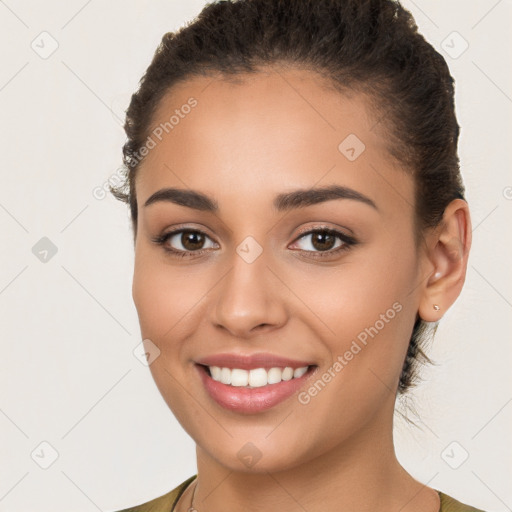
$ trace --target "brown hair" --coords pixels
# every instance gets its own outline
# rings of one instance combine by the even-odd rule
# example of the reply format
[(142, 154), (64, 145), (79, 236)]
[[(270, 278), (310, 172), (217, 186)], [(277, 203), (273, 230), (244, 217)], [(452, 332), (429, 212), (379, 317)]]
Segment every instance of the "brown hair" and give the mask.
[[(197, 18), (174, 33), (165, 34), (126, 111), (125, 129), (127, 140), (123, 147), (124, 181), (119, 187), (110, 186), (110, 191), (116, 198), (129, 204), (135, 237), (137, 229), (137, 201), (135, 191), (135, 180), (141, 160), (139, 152), (149, 135), (152, 119), (162, 97), (176, 84), (198, 75), (205, 76), (217, 73), (227, 77), (256, 72), (264, 66), (289, 65), (316, 72), (341, 92), (360, 91), (371, 99), (389, 144), (389, 152), (415, 180), (415, 218), (418, 236), (426, 228), (438, 225), (449, 202), (456, 198), (464, 199), (464, 188), (460, 174), (457, 147), (459, 132), (454, 103), (454, 82), (444, 58), (419, 34), (412, 15), (395, 0), (223, 0), (206, 5)], [(397, 391), (402, 394), (417, 381), (417, 367), (421, 360), (431, 362), (423, 350), (430, 326), (417, 315)]]

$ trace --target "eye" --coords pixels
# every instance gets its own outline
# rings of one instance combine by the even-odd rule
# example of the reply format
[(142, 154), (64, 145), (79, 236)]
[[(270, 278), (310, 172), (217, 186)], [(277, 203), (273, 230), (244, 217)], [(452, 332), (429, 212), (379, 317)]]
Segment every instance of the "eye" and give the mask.
[(304, 244), (300, 250), (309, 253), (320, 253), (312, 256), (315, 257), (325, 257), (345, 251), (357, 243), (353, 237), (339, 231), (329, 228), (317, 228), (303, 233), (297, 240), (299, 241), (310, 237), (310, 241)]
[[(174, 257), (191, 257), (201, 255), (209, 250), (219, 247), (207, 234), (200, 230), (194, 229), (180, 229), (163, 234), (152, 239), (153, 242), (163, 247), (165, 251)], [(308, 237), (312, 237), (310, 242), (299, 248), (301, 252), (308, 253), (314, 258), (330, 257), (348, 249), (357, 243), (353, 237), (339, 231), (329, 228), (324, 227), (312, 229), (301, 234), (294, 244)], [(209, 247), (204, 244), (209, 240), (211, 243)], [(338, 244), (335, 240), (339, 240)]]
[(209, 240), (211, 241), (210, 237), (200, 230), (190, 229), (183, 229), (170, 232), (154, 238), (153, 241), (157, 244), (163, 246), (164, 250), (172, 255), (180, 257), (187, 257), (200, 254), (211, 248), (215, 248), (219, 246), (214, 242), (210, 247), (204, 247), (205, 241)]

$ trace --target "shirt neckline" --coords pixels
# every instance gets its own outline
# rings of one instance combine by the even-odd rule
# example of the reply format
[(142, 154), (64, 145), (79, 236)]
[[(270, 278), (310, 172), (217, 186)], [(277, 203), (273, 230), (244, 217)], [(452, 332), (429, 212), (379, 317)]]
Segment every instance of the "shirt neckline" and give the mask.
[[(174, 501), (171, 508), (171, 512), (174, 512), (177, 504), (179, 500), (186, 490), (193, 482), (197, 478), (197, 474), (195, 474), (181, 484), (181, 488), (180, 488)], [(439, 508), (437, 512), (442, 512), (443, 509), (444, 497), (445, 496), (443, 492), (437, 489), (433, 488), (434, 491), (438, 494), (440, 503)]]

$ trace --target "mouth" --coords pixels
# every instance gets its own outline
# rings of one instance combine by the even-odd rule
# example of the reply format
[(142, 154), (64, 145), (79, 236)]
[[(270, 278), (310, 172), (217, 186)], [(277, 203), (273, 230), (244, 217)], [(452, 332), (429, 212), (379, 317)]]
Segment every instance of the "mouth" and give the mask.
[(312, 365), (296, 368), (289, 367), (255, 368), (250, 370), (238, 368), (229, 368), (225, 367), (201, 365), (213, 380), (234, 387), (244, 387), (250, 389), (277, 384), (283, 381), (287, 381), (301, 377), (309, 371), (314, 365)]
[(306, 382), (316, 371), (318, 365), (310, 365), (293, 368), (289, 366), (284, 367), (232, 368), (200, 364), (196, 363), (195, 366), (206, 390), (211, 399), (226, 409), (245, 414), (252, 414), (265, 411), (288, 399), (305, 386)]

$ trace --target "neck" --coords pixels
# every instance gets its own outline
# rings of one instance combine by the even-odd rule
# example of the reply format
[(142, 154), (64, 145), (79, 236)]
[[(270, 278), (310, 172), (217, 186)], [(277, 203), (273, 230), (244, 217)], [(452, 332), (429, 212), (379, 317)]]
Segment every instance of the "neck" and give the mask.
[(415, 480), (400, 464), (395, 455), (392, 436), (392, 412), (384, 429), (381, 421), (374, 422), (330, 450), (306, 462), (288, 469), (272, 472), (237, 472), (225, 467), (198, 446), (197, 451), (198, 477), (180, 501), (181, 508), (176, 507), (178, 512), (189, 510), (194, 492), (193, 508), (198, 512), (229, 512), (243, 510), (250, 512), (261, 510), (287, 512), (302, 510), (310, 512), (336, 512), (347, 510), (357, 510), (361, 512), (385, 511), (416, 512), (438, 512), (440, 504), (438, 493)]

